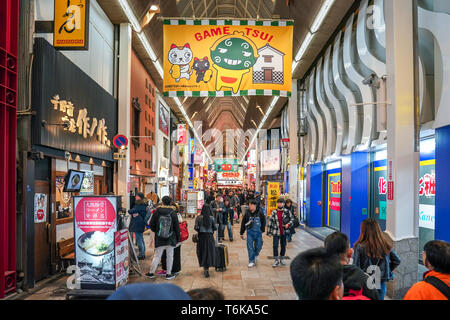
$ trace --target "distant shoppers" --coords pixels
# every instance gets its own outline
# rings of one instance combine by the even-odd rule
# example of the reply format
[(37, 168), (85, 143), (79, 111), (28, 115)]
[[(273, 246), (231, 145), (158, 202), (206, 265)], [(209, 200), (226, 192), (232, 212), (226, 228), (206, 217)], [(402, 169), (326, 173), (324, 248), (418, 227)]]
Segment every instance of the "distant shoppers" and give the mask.
[(127, 212), (132, 216), (129, 227), (129, 232), (134, 232), (139, 251), (138, 257), (139, 261), (145, 259), (145, 244), (143, 234), (144, 233), (146, 224), (144, 220), (146, 216), (147, 203), (143, 194), (144, 193), (137, 193), (135, 200), (135, 206)]
[(247, 247), (249, 258), (249, 266), (250, 268), (255, 266), (258, 260), (259, 255), (263, 245), (263, 241), (262, 234), (265, 230), (266, 222), (266, 217), (262, 212), (257, 210), (257, 204), (255, 200), (251, 200), (249, 204), (249, 208), (243, 217), (241, 225), (240, 234), (241, 238), (245, 241), (244, 234), (247, 230)]
[(173, 284), (160, 284), (138, 283), (132, 283), (119, 288), (111, 295), (106, 300), (191, 300), (190, 296), (181, 288)]
[(204, 275), (207, 279), (209, 276), (209, 268), (215, 266), (215, 248), (214, 233), (217, 229), (215, 220), (212, 214), (210, 204), (211, 199), (208, 199), (206, 203), (203, 205), (201, 213), (196, 219), (195, 222), (194, 230), (198, 232), (197, 255), (199, 264), (204, 270)]
[(404, 300), (450, 300), (450, 243), (444, 241), (434, 240), (425, 244), (422, 257), (424, 265), (428, 268), (428, 272), (424, 273), (422, 281), (413, 285), (404, 297)]
[[(231, 243), (233, 240), (233, 235), (232, 228), (233, 224), (234, 212), (230, 204), (230, 201), (227, 197), (224, 201), (224, 209), (222, 217), (222, 221), (221, 225), (224, 227), (226, 226), (228, 230), (228, 234), (229, 240)], [(224, 229), (221, 234), (222, 238), (223, 241), (224, 239)]]
[(193, 300), (225, 300), (223, 293), (213, 288), (200, 288), (198, 289), (194, 289), (187, 292), (187, 293), (191, 298)]
[(393, 280), (394, 276), (393, 271), (400, 265), (401, 261), (399, 256), (393, 249), (393, 242), (387, 235), (382, 232), (378, 222), (374, 219), (365, 219), (361, 225), (361, 233), (359, 238), (355, 244), (354, 249), (353, 264), (367, 273), (372, 274), (368, 269), (371, 265), (379, 268), (381, 273), (380, 286), (378, 290), (380, 300), (384, 300), (386, 292), (386, 282)]
[[(172, 268), (172, 274), (176, 276), (181, 272), (181, 242), (178, 242), (174, 250), (174, 256)], [(165, 276), (167, 273), (167, 255), (165, 250), (164, 252), (161, 261), (162, 266), (162, 270), (157, 273), (158, 275)], [(171, 206), (176, 213), (178, 218), (178, 222), (179, 224), (183, 223), (183, 219), (180, 213), (180, 212), (179, 208), (174, 201), (172, 201)]]
[(293, 282), (293, 286), (300, 300), (341, 300), (344, 293), (343, 277), (341, 264), (337, 255), (329, 255), (324, 248), (316, 248), (301, 253), (293, 260), (290, 266), (290, 270), (291, 278)]
[[(285, 208), (290, 211), (294, 219), (298, 219), (297, 216), (296, 211), (296, 207), (293, 205), (292, 200), (288, 199), (285, 202)], [(290, 229), (289, 228), (289, 233), (287, 233), (287, 241), (290, 242), (292, 241), (292, 235), (296, 233), (295, 231), (295, 227), (294, 223)]]
[(353, 250), (350, 246), (350, 242), (347, 236), (341, 232), (335, 232), (325, 238), (324, 244), (325, 248), (329, 254), (335, 254), (339, 256), (340, 262), (343, 267), (344, 296), (364, 296), (372, 300), (379, 300), (379, 295), (377, 289), (369, 289), (367, 285), (369, 276), (358, 267), (354, 265), (349, 264), (353, 254)]
[(155, 278), (155, 272), (161, 260), (163, 252), (166, 251), (167, 257), (167, 269), (166, 280), (172, 280), (175, 276), (172, 272), (173, 261), (174, 257), (174, 250), (176, 246), (180, 241), (180, 231), (177, 214), (171, 205), (172, 199), (165, 195), (162, 199), (163, 205), (159, 206), (153, 215), (150, 221), (150, 227), (153, 232), (155, 232), (155, 250), (150, 272), (145, 275), (151, 278)]
[[(280, 198), (277, 201), (277, 209), (273, 210), (270, 216), (268, 223), (268, 227), (267, 236), (273, 236), (273, 244), (274, 262), (273, 267), (278, 267), (281, 263), (281, 265), (285, 265), (283, 260), (286, 252), (286, 236), (293, 224), (293, 217), (289, 210), (284, 208), (284, 199)], [(281, 245), (280, 253), (278, 252), (279, 244)]]

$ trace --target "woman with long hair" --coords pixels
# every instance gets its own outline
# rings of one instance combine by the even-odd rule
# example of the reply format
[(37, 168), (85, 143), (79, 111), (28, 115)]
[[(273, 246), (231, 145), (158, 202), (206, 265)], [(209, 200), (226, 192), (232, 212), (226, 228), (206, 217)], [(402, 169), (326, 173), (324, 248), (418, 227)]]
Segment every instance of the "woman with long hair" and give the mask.
[(195, 223), (194, 230), (198, 232), (197, 255), (200, 267), (203, 267), (204, 271), (204, 275), (206, 278), (209, 277), (209, 268), (215, 265), (215, 246), (214, 233), (217, 229), (216, 222), (212, 214), (210, 205), (211, 201), (211, 198), (208, 198), (202, 208), (201, 214), (196, 218)]
[(382, 232), (377, 220), (369, 218), (365, 220), (361, 223), (361, 231), (360, 236), (354, 246), (353, 264), (359, 267), (367, 273), (371, 274), (375, 271), (375, 275), (379, 275), (380, 279), (375, 279), (375, 284), (380, 284), (378, 289), (380, 300), (384, 300), (386, 292), (386, 282), (393, 280), (394, 277), (393, 270), (399, 266), (401, 262), (400, 258), (393, 248), (394, 244), (387, 233)]

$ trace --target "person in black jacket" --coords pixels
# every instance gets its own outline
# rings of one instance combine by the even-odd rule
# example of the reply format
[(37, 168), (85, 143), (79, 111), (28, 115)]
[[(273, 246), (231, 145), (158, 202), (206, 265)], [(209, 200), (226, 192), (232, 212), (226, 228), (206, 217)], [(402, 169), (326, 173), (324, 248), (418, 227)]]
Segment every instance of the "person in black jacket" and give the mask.
[(379, 285), (377, 289), (381, 300), (383, 301), (386, 293), (386, 282), (393, 280), (394, 277), (393, 270), (399, 266), (401, 262), (400, 258), (393, 248), (393, 242), (387, 234), (382, 232), (377, 220), (370, 218), (365, 220), (361, 224), (361, 234), (354, 246), (353, 264), (359, 267), (364, 271), (370, 274), (372, 274), (378, 267), (381, 274), (381, 279), (375, 279), (374, 285)]
[[(224, 227), (226, 226), (228, 230), (229, 240), (231, 243), (233, 240), (233, 235), (232, 228), (234, 216), (234, 212), (233, 209), (230, 204), (230, 200), (227, 198), (225, 198), (224, 203), (224, 210), (222, 216), (222, 224)], [(222, 238), (223, 241), (224, 239), (224, 229), (221, 234)]]
[(155, 250), (150, 272), (145, 275), (151, 278), (155, 278), (155, 272), (161, 260), (163, 252), (166, 251), (167, 261), (166, 280), (172, 280), (175, 276), (172, 272), (173, 261), (174, 257), (174, 250), (176, 246), (180, 241), (180, 231), (178, 217), (175, 211), (171, 205), (172, 201), (170, 197), (166, 196), (162, 198), (163, 205), (158, 207), (154, 214), (152, 216), (150, 222), (150, 228), (155, 234)]
[(196, 251), (199, 264), (204, 270), (204, 275), (207, 279), (209, 276), (209, 268), (215, 265), (215, 250), (216, 250), (214, 238), (214, 233), (217, 229), (215, 220), (212, 215), (212, 211), (210, 206), (211, 198), (206, 200), (206, 201), (202, 208), (201, 214), (196, 218), (195, 223), (194, 230), (198, 232), (198, 239)]
[(130, 232), (134, 232), (139, 250), (138, 259), (141, 260), (145, 259), (145, 244), (143, 234), (145, 230), (146, 223), (143, 221), (145, 220), (147, 204), (144, 197), (144, 193), (137, 193), (135, 199), (135, 203), (134, 207), (130, 210), (128, 212), (132, 217), (130, 222), (129, 229)]
[(249, 266), (250, 268), (255, 266), (257, 262), (259, 254), (262, 248), (263, 244), (262, 234), (265, 230), (266, 222), (266, 218), (264, 214), (259, 210), (257, 210), (257, 204), (256, 200), (251, 200), (249, 204), (249, 209), (245, 214), (242, 220), (240, 232), (241, 238), (245, 240), (244, 234), (247, 230), (247, 246), (249, 257)]
[(344, 297), (362, 295), (373, 300), (379, 300), (379, 296), (378, 291), (374, 288), (368, 288), (367, 284), (368, 282), (369, 276), (358, 267), (349, 263), (353, 253), (353, 249), (350, 248), (350, 241), (346, 234), (337, 231), (327, 237), (324, 242), (325, 248), (329, 254), (338, 254), (343, 270)]

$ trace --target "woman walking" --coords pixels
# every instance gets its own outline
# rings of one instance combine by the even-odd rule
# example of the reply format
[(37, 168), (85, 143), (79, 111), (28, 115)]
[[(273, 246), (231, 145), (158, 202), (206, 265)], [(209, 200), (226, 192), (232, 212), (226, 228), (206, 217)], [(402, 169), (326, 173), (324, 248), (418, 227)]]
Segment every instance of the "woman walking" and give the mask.
[(363, 221), (361, 225), (361, 233), (359, 238), (354, 247), (353, 264), (360, 268), (367, 273), (371, 274), (379, 268), (379, 272), (374, 274), (380, 274), (380, 279), (375, 279), (375, 284), (381, 284), (378, 289), (380, 300), (384, 300), (386, 292), (386, 282), (393, 280), (394, 276), (393, 271), (400, 265), (401, 261), (399, 256), (393, 249), (393, 242), (387, 234), (383, 233), (377, 221), (371, 218)]
[(211, 199), (208, 199), (206, 203), (202, 207), (201, 215), (196, 218), (195, 223), (194, 230), (198, 232), (197, 255), (200, 267), (203, 267), (204, 271), (204, 275), (207, 279), (209, 276), (209, 268), (215, 266), (215, 248), (214, 233), (217, 229), (216, 222), (212, 214), (210, 205)]

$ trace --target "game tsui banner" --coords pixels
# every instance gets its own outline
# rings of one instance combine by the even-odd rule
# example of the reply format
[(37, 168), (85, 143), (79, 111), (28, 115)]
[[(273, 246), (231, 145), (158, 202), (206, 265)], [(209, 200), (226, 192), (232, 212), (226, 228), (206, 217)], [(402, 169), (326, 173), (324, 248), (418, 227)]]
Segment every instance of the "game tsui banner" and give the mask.
[(233, 96), (271, 95), (287, 97), (291, 96), (293, 21), (288, 20), (272, 21), (230, 20), (173, 20), (165, 19), (164, 24), (164, 96), (176, 97)]

